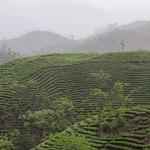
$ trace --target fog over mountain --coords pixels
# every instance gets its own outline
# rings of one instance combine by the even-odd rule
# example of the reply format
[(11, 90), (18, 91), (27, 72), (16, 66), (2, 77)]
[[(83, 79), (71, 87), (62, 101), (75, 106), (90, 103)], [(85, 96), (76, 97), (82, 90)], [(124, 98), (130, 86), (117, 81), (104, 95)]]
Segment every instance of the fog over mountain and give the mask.
[(149, 6), (149, 1), (145, 0), (140, 0), (136, 1), (134, 0), (130, 1), (126, 0), (113, 0), (113, 4), (111, 0), (50, 0), (25, 0), (27, 1), (19, 0), (0, 0), (0, 18), (1, 22), (0, 29), (0, 40), (14, 38), (34, 30), (53, 31), (67, 37), (68, 36), (73, 35), (77, 39), (86, 37), (90, 34), (92, 34), (94, 30), (102, 27), (108, 24), (112, 23), (125, 24), (137, 19), (150, 20), (149, 14), (150, 12)]
[[(115, 52), (122, 51), (121, 45), (122, 39), (124, 42), (124, 51), (150, 50), (150, 41), (149, 43), (150, 35), (150, 21), (138, 20), (139, 21), (131, 22), (131, 23), (120, 26), (116, 23), (114, 24), (110, 24), (102, 28), (97, 29), (94, 33), (89, 36), (85, 38), (76, 40), (72, 35), (69, 39), (56, 33), (51, 31), (42, 31), (38, 30), (30, 32), (16, 38), (10, 39), (5, 39), (0, 41), (0, 51), (3, 55), (10, 51), (10, 50), (16, 52), (20, 52), (21, 56), (27, 56), (43, 54), (52, 53), (78, 53), (85, 52), (83, 53), (92, 52), (97, 52), (101, 53), (110, 52)], [(0, 55), (0, 59), (4, 57)]]

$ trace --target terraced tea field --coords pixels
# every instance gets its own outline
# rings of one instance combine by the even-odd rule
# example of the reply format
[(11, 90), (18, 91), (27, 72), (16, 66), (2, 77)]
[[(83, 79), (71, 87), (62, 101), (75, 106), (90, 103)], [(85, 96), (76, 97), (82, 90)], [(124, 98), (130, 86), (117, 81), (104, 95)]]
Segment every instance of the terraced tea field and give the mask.
[[(108, 86), (112, 87), (113, 83), (118, 82), (130, 83), (130, 86), (125, 89), (125, 95), (134, 89), (135, 91), (131, 96), (133, 100), (132, 106), (145, 105), (150, 105), (150, 94), (149, 90), (150, 84), (150, 52), (142, 51), (138, 51), (136, 52), (132, 52), (97, 54), (98, 53), (84, 54), (85, 53), (77, 54), (57, 54), (43, 55), (31, 57), (22, 58), (15, 60), (9, 62), (0, 66), (0, 107), (1, 121), (0, 132), (3, 136), (3, 134), (18, 128), (25, 132), (27, 131), (21, 126), (19, 126), (20, 123), (17, 117), (15, 119), (16, 113), (21, 115), (26, 113), (28, 109), (37, 106), (37, 101), (27, 104), (28, 102), (27, 96), (30, 96), (30, 92), (36, 92), (39, 97), (41, 96), (46, 98), (50, 101), (55, 101), (56, 99), (64, 97), (73, 102), (73, 104), (75, 107), (75, 115), (83, 119), (90, 117), (96, 114), (96, 104), (93, 99), (89, 99), (90, 90), (94, 88), (99, 88), (99, 84), (94, 80), (90, 76), (90, 74), (102, 70), (106, 73), (111, 74), (111, 80)], [(79, 124), (76, 124), (65, 131), (70, 134), (75, 133), (80, 133), (80, 135), (88, 135), (92, 139), (98, 142), (93, 143), (93, 148), (99, 148), (103, 147), (107, 149), (118, 149), (123, 146), (125, 150), (131, 142), (130, 139), (132, 137), (125, 137), (125, 135), (119, 138), (124, 138), (128, 139), (129, 144), (125, 141), (121, 143), (119, 139), (114, 142), (112, 139), (108, 140), (99, 140), (96, 134), (96, 119), (90, 118), (93, 123), (93, 126), (85, 125), (85, 127)], [(137, 149), (143, 148), (138, 142), (138, 137), (133, 144), (133, 149)], [(30, 88), (30, 90), (24, 92), (21, 90), (24, 85), (28, 85)], [(134, 111), (130, 113), (126, 113), (124, 117), (134, 117)], [(140, 129), (144, 128), (148, 130), (148, 124), (144, 124), (139, 126)], [(139, 128), (137, 131), (135, 129), (133, 135), (138, 135)], [(79, 122), (85, 124), (89, 122), (87, 121)], [(19, 103), (19, 108), (16, 109), (16, 107)], [(148, 121), (148, 119), (144, 121)]]
[[(150, 106), (144, 106), (142, 107), (136, 107), (125, 109), (124, 113), (125, 119), (127, 123), (127, 128), (118, 135), (115, 133), (111, 133), (111, 131), (106, 131), (106, 125), (105, 128), (101, 128), (101, 134), (99, 135), (97, 134), (98, 128), (98, 123), (97, 116), (93, 116), (92, 118), (87, 118), (86, 120), (79, 122), (72, 126), (67, 128), (66, 130), (58, 134), (49, 137), (49, 139), (37, 146), (33, 149), (31, 150), (47, 150), (54, 149), (52, 150), (63, 149), (70, 149), (71, 143), (67, 145), (65, 139), (66, 135), (71, 137), (69, 138), (76, 137), (78, 140), (78, 137), (85, 139), (89, 144), (90, 142), (91, 149), (114, 150), (148, 150), (150, 147), (150, 116)], [(102, 123), (101, 123), (103, 127), (103, 123), (107, 121), (112, 122), (115, 118), (115, 114), (111, 114), (108, 118), (108, 114), (106, 113), (107, 118), (105, 116)], [(63, 144), (59, 144), (63, 142), (65, 142)], [(76, 141), (71, 141), (74, 142), (78, 142)], [(65, 147), (62, 146), (65, 145)], [(77, 148), (80, 149), (80, 147)]]

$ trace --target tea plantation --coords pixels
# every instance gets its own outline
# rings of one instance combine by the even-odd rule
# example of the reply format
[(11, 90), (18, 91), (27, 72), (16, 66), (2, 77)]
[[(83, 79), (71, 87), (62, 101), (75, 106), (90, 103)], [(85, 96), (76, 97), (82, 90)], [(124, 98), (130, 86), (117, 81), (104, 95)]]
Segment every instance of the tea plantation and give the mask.
[[(134, 52), (125, 52), (98, 54), (99, 53), (53, 54), (42, 55), (16, 59), (0, 66), (0, 135), (0, 144), (2, 149), (15, 149), (21, 150), (33, 148), (35, 150), (58, 149), (87, 149), (118, 149), (122, 150), (127, 149), (149, 149), (148, 144), (150, 144), (149, 139), (149, 130), (150, 94), (149, 90), (150, 82), (150, 52), (146, 51), (138, 51)], [(98, 118), (96, 110), (97, 106), (95, 99), (90, 97), (90, 91), (95, 88), (99, 88), (99, 84), (90, 76), (91, 73), (95, 73), (101, 70), (110, 75), (109, 88), (110, 90), (115, 82), (120, 82), (127, 83), (130, 85), (124, 89), (124, 95), (128, 95), (133, 90), (135, 91), (131, 93), (132, 103), (125, 108), (122, 114), (124, 120), (128, 127), (124, 129), (116, 135), (111, 127), (117, 118), (117, 114), (115, 112), (105, 116), (101, 122), (101, 127), (98, 124)], [(103, 129), (102, 125), (107, 122), (108, 129)], [(25, 141), (30, 138), (31, 143)], [(44, 121), (48, 118), (49, 122)], [(57, 106), (55, 109), (55, 105), (57, 101)], [(108, 113), (107, 109), (104, 114)], [(8, 142), (10, 144), (4, 144)], [(40, 145), (35, 146), (40, 143)]]
[[(117, 130), (115, 130), (114, 122), (113, 122), (116, 118), (115, 114), (108, 115), (108, 113), (104, 114), (107, 115), (103, 118), (103, 122), (101, 124), (102, 128), (101, 129), (100, 135), (98, 135), (98, 123), (97, 116), (94, 116), (90, 118), (88, 118), (83, 121), (77, 123), (72, 126), (68, 127), (67, 129), (60, 133), (49, 137), (49, 139), (37, 146), (33, 149), (31, 150), (49, 150), (54, 149), (52, 150), (63, 149), (71, 149), (71, 148), (73, 144), (75, 149), (83, 149), (85, 150), (89, 148), (87, 147), (80, 148), (85, 144), (86, 141), (86, 146), (90, 146), (90, 149), (115, 150), (146, 150), (150, 149), (150, 119), (149, 121), (150, 113), (150, 106), (137, 106), (139, 107), (135, 107), (129, 108), (124, 110), (124, 114), (123, 114), (127, 124), (120, 134), (117, 134)], [(109, 123), (106, 125), (107, 120)]]

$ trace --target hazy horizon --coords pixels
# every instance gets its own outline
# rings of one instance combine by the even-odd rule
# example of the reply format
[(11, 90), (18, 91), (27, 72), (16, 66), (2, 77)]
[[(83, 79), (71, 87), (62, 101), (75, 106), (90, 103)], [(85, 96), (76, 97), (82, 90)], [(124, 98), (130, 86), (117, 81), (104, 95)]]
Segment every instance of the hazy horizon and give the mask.
[(27, 1), (19, 0), (0, 0), (0, 18), (1, 22), (0, 29), (0, 40), (13, 38), (18, 37), (26, 33), (34, 30), (49, 31), (51, 30), (62, 35), (66, 37), (72, 35), (77, 39), (86, 37), (94, 32), (94, 30), (98, 29), (108, 24), (114, 23), (118, 23), (119, 25), (126, 24), (138, 19), (141, 20), (150, 20), (149, 14), (150, 12), (150, 1), (146, 0), (131, 0), (133, 1), (125, 0), (113, 0), (113, 2), (110, 0), (25, 0)]

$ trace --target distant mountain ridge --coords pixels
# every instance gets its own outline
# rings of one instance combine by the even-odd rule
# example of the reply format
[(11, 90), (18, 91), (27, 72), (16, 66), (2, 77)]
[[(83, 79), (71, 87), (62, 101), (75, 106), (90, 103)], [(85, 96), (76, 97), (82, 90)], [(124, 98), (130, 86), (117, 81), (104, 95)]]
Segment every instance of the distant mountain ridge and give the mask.
[(123, 39), (124, 39), (124, 50), (127, 51), (133, 51), (141, 49), (145, 50), (149, 50), (150, 49), (150, 45), (149, 38), (150, 40), (150, 35), (147, 35), (143, 33), (133, 31), (122, 30), (118, 31), (111, 33), (108, 34), (103, 37), (99, 36), (100, 37), (90, 40), (83, 42), (86, 44), (82, 45), (81, 43), (80, 47), (83, 50), (85, 50), (85, 52), (92, 51), (105, 53), (103, 52), (117, 52), (121, 51), (121, 46), (120, 44)]
[(13, 39), (0, 41), (0, 45), (5, 44), (13, 51), (17, 51), (28, 56), (33, 55), (41, 54), (46, 53), (64, 52), (64, 51), (68, 49), (68, 47), (73, 46), (74, 42), (73, 40), (69, 39), (66, 38), (53, 32), (43, 31), (35, 31), (26, 34), (20, 37), (15, 38)]
[(98, 30), (98, 33), (96, 33), (90, 37), (86, 39), (83, 43), (80, 44), (79, 49), (80, 49), (86, 52), (91, 51), (100, 52), (104, 53), (105, 52), (116, 52), (121, 51), (121, 46), (120, 44), (124, 38), (124, 44), (125, 51), (135, 51), (141, 49), (146, 50), (150, 50), (150, 41), (149, 43), (150, 35), (150, 22), (148, 21), (137, 21), (129, 24), (120, 26), (113, 24), (108, 25), (102, 33), (101, 30)]
[(109, 52), (118, 52), (122, 50), (120, 44), (123, 39), (124, 39), (124, 50), (127, 51), (135, 51), (141, 49), (146, 50), (150, 50), (150, 41), (149, 43), (150, 35), (150, 21), (136, 21), (129, 24), (119, 26), (116, 24), (111, 24), (107, 26), (103, 32), (99, 30), (92, 35), (84, 39), (74, 40), (74, 37), (67, 38), (53, 32), (43, 31), (34, 31), (26, 34), (20, 37), (12, 39), (0, 41), (0, 48), (3, 44), (7, 44), (8, 47), (13, 51), (19, 52), (25, 56), (37, 55), (41, 54), (52, 53), (63, 53), (90, 52), (98, 52), (102, 53)]

